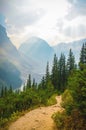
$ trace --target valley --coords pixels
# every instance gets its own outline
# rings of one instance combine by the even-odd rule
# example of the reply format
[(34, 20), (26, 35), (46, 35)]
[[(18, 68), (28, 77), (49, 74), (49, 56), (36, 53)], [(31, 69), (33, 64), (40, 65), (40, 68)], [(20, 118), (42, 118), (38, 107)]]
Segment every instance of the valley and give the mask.
[[(1, 130), (9, 129), (10, 130), (42, 130), (40, 129), (49, 130), (53, 130), (57, 129), (59, 130), (63, 129), (70, 130), (71, 127), (73, 128), (71, 130), (74, 130), (76, 126), (78, 128), (75, 130), (85, 130), (86, 126), (85, 119), (84, 117), (86, 113), (85, 109), (86, 107), (86, 96), (85, 92), (86, 82), (86, 47), (85, 38), (79, 41), (75, 41), (68, 44), (67, 43), (61, 44), (55, 47), (51, 47), (46, 41), (37, 37), (33, 37), (28, 40), (18, 49), (14, 46), (8, 37), (6, 31), (5, 27), (0, 26), (0, 64), (0, 120), (0, 124)], [(33, 110), (25, 114), (25, 111), (32, 109)], [(22, 85), (22, 91), (19, 89)], [(57, 96), (55, 101), (55, 95), (60, 95)], [(57, 104), (53, 106), (56, 102), (57, 99)], [(22, 113), (24, 115), (21, 117)], [(76, 121), (75, 123), (75, 119), (77, 119)], [(71, 122), (68, 121), (71, 120)], [(74, 49), (74, 54), (73, 52)], [(38, 109), (33, 109), (36, 108)]]
[(86, 130), (86, 0), (24, 0), (0, 0), (0, 130)]
[[(44, 40), (38, 37), (32, 37), (23, 43), (21, 45), (18, 50), (12, 43), (7, 35), (6, 30), (1, 24), (0, 26), (0, 71), (3, 72), (1, 73), (0, 76), (0, 86), (4, 85), (8, 86), (12, 85), (14, 89), (18, 88), (22, 85), (24, 85), (27, 79), (29, 74), (31, 74), (33, 80), (34, 77), (36, 81), (36, 82), (40, 82), (42, 77), (44, 74), (47, 62), (49, 62), (50, 66), (50, 71), (52, 67), (52, 63), (54, 55), (55, 54), (57, 54), (58, 59), (59, 58), (61, 53), (63, 52), (66, 56), (66, 57), (68, 56), (68, 52), (70, 48), (73, 50), (75, 57), (77, 63), (79, 59), (79, 55), (80, 49), (82, 45), (86, 40), (86, 39), (84, 39), (68, 43), (64, 43), (64, 44), (61, 43), (56, 46), (52, 46), (52, 47)], [(12, 76), (13, 77), (14, 81), (10, 81)], [(11, 74), (11, 78), (10, 76), (7, 77), (5, 76)], [(2, 73), (4, 74), (5, 75), (4, 79), (3, 76)], [(6, 69), (5, 65), (6, 67), (7, 65), (7, 71)], [(14, 82), (15, 82), (17, 83), (15, 84)], [(4, 69), (4, 73), (3, 71)]]

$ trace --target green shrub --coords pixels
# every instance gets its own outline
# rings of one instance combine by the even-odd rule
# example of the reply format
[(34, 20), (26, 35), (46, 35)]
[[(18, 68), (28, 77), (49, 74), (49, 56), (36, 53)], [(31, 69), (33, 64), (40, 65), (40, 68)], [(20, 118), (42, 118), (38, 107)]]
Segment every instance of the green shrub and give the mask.
[(74, 110), (72, 111), (70, 116), (66, 116), (65, 120), (64, 121), (65, 127), (64, 125), (65, 130), (86, 130), (86, 120), (82, 117), (81, 113), (77, 110)]
[(74, 108), (74, 104), (73, 97), (72, 98), (71, 94), (69, 90), (65, 90), (65, 91), (62, 96), (62, 104), (61, 102), (62, 107), (66, 109), (67, 114), (70, 114), (73, 108)]
[(50, 106), (48, 105), (53, 105), (57, 103), (56, 98), (56, 94), (52, 95), (47, 101), (47, 105)]
[(2, 119), (0, 119), (0, 128), (4, 128), (8, 121), (8, 119), (6, 118)]
[(17, 110), (15, 113), (14, 111), (11, 115), (10, 119), (8, 120), (14, 121), (19, 118), (19, 112)]
[(52, 117), (54, 120), (58, 129), (59, 130), (63, 130), (65, 124), (64, 123), (66, 115), (65, 112), (56, 112), (58, 113), (54, 113), (52, 116)]

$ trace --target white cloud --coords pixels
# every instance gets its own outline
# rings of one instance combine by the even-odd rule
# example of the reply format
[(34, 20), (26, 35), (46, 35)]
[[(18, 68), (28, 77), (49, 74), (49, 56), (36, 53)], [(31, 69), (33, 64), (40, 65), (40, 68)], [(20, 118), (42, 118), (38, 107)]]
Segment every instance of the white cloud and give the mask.
[(31, 36), (35, 35), (45, 39), (46, 40), (51, 44), (53, 43), (53, 44), (61, 42), (63, 42), (75, 39), (76, 37), (78, 38), (81, 36), (85, 37), (85, 31), (84, 27), (86, 26), (86, 11), (85, 7), (86, 3), (85, 0), (59, 0), (61, 1), (57, 0), (0, 0), (0, 13), (4, 15), (6, 18), (7, 27), (7, 31), (9, 36), (16, 46), (19, 46), (23, 41), (27, 39)]
[(84, 36), (85, 38), (86, 34), (86, 25), (80, 24), (81, 25), (73, 26), (68, 26), (68, 27), (64, 29), (64, 34), (68, 37), (72, 37), (74, 39), (79, 37), (79, 38)]
[(44, 13), (43, 9), (39, 8), (34, 8), (31, 4), (30, 0), (28, 1), (29, 0), (22, 1), (24, 0), (19, 1), (21, 0), (16, 1), (18, 0), (11, 0), (13, 1), (9, 0), (10, 1), (5, 0), (1, 0), (0, 8), (0, 12), (7, 18), (7, 24), (12, 25), (18, 28), (33, 24), (38, 20), (44, 15)]
[(69, 11), (66, 17), (68, 20), (71, 20), (79, 16), (82, 16), (80, 15), (86, 16), (86, 0), (68, 0), (68, 2), (69, 2), (71, 6), (70, 5)]

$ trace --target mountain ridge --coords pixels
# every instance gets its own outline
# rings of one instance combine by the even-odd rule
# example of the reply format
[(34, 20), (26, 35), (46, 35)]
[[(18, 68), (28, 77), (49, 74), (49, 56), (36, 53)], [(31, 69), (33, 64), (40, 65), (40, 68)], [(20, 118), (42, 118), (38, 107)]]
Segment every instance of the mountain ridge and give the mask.
[[(36, 76), (36, 80), (39, 80), (40, 78), (40, 74), (36, 72), (38, 71), (35, 70), (34, 64), (33, 66), (33, 62), (35, 65), (34, 60), (32, 63), (32, 61), (29, 57), (29, 60), (21, 54), (19, 52), (17, 49), (12, 43), (10, 39), (7, 35), (6, 30), (1, 24), (0, 27), (0, 39), (1, 37), (0, 42), (0, 72), (2, 72), (0, 76), (1, 85), (0, 87), (2, 86), (2, 82), (3, 83), (7, 84), (5, 86), (9, 85), (8, 86), (12, 85), (14, 89), (18, 87), (20, 87), (22, 82), (24, 83), (30, 73), (34, 79)], [(16, 84), (16, 86), (13, 82), (13, 85), (11, 81), (9, 78), (10, 78), (9, 74), (12, 75), (11, 78), (13, 75), (14, 79), (19, 79), (17, 80), (21, 81), (18, 85)], [(12, 68), (10, 72), (10, 68), (8, 68), (12, 66), (14, 68), (12, 71)], [(18, 75), (14, 74), (18, 71), (19, 72)], [(4, 68), (4, 64), (8, 65), (7, 66), (7, 67), (5, 66)], [(3, 74), (4, 72), (4, 77), (2, 76)], [(6, 70), (7, 68), (8, 70), (8, 71)], [(15, 71), (15, 72), (13, 71), (14, 69)], [(5, 74), (6, 72), (6, 76)], [(7, 76), (8, 74), (8, 78)], [(16, 83), (16, 81), (14, 82)]]
[(53, 58), (54, 52), (53, 48), (49, 46), (49, 44), (44, 40), (38, 37), (32, 37), (28, 40), (27, 40), (20, 46), (19, 51), (21, 53), (25, 56), (27, 56), (28, 59), (29, 57), (38, 64), (36, 66), (39, 71), (39, 72), (44, 74), (47, 62), (49, 61), (51, 63)]
[[(19, 49), (16, 48), (12, 43), (10, 39), (7, 35), (5, 27), (4, 28), (1, 24), (0, 27), (0, 73), (2, 70), (2, 69), (7, 73), (5, 74), (9, 73), (6, 71), (6, 66), (4, 67), (3, 63), (4, 65), (5, 63), (8, 67), (9, 69), (9, 66), (13, 66), (15, 72), (18, 71), (18, 75), (15, 76), (20, 79), (18, 80), (21, 82), (23, 81), (24, 83), (30, 73), (34, 79), (35, 78), (37, 82), (41, 80), (42, 75), (44, 74), (47, 62), (51, 63), (50, 64), (50, 68), (52, 65), (53, 57), (56, 52), (58, 58), (59, 58), (61, 53), (64, 53), (66, 56), (67, 58), (69, 51), (70, 47), (71, 48), (77, 60), (78, 63), (79, 57), (80, 54), (79, 54), (81, 47), (84, 42), (86, 42), (86, 39), (83, 39), (67, 43), (60, 43), (57, 45), (51, 47), (45, 40), (38, 37), (32, 37), (30, 38), (21, 45)], [(11, 74), (15, 73), (12, 70), (8, 69)], [(0, 79), (0, 82), (3, 82), (3, 79)], [(3, 68), (1, 68), (2, 67), (3, 65)]]
[[(67, 56), (65, 57), (68, 57), (69, 49), (72, 49), (73, 53), (75, 56), (77, 63), (79, 61), (80, 53), (80, 49), (81, 51), (82, 44), (86, 42), (86, 38), (82, 39), (79, 40), (66, 43), (60, 43), (54, 46), (52, 46), (54, 50), (58, 57), (60, 57), (60, 54), (63, 53)], [(60, 48), (60, 49), (59, 50), (59, 48)]]
[[(30, 39), (26, 41), (19, 47), (19, 51), (24, 53), (26, 55), (31, 55), (29, 56), (33, 58), (31, 59), (35, 59), (35, 55), (38, 59), (39, 60), (42, 58), (43, 61), (43, 56), (46, 56), (48, 59), (50, 55), (49, 56), (49, 52), (50, 54), (54, 52), (52, 51), (54, 51), (52, 47), (50, 47), (48, 43), (44, 40), (38, 37), (31, 37)], [(46, 53), (47, 51), (47, 55)], [(45, 58), (44, 59), (45, 61)]]
[(14, 89), (15, 88), (16, 88), (20, 86), (22, 82), (20, 78), (20, 74), (21, 75), (19, 71), (14, 63), (11, 62), (14, 61), (15, 61), (15, 57), (19, 55), (15, 46), (13, 46), (10, 40), (7, 35), (6, 30), (3, 26), (0, 25), (0, 88), (3, 84), (4, 82), (6, 86), (8, 86), (12, 85)]

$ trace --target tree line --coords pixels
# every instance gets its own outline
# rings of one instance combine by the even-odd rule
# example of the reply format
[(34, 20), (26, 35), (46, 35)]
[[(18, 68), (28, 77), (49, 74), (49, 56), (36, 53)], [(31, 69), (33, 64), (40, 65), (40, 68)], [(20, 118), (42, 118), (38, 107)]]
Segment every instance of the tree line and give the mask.
[[(68, 103), (63, 103), (63, 107), (65, 108), (67, 115), (74, 116), (70, 114), (73, 113), (73, 110), (78, 110), (78, 111), (83, 114), (80, 115), (83, 120), (86, 115), (86, 43), (84, 43), (81, 49), (80, 55), (80, 59), (78, 64), (76, 64), (74, 55), (71, 49), (70, 48), (67, 60), (65, 56), (62, 52), (59, 59), (56, 55), (56, 53), (54, 56), (51, 70), (50, 71), (49, 62), (47, 62), (46, 70), (45, 74), (42, 78), (41, 82), (38, 85), (35, 80), (34, 78), (32, 82), (31, 75), (29, 74), (26, 85), (23, 87), (23, 91), (17, 90), (14, 91), (11, 85), (8, 90), (7, 87), (3, 86), (2, 87), (0, 93), (0, 126), (2, 126), (3, 127), (6, 122), (11, 118), (13, 118), (13, 113), (21, 112), (30, 108), (38, 105), (39, 106), (45, 104), (43, 105), (47, 105), (47, 103), (50, 98), (54, 93), (63, 94), (64, 99), (66, 100), (66, 98), (69, 94), (70, 96), (68, 100)], [(67, 129), (65, 130), (71, 130), (69, 129), (65, 128)], [(71, 100), (69, 100), (70, 98), (71, 96)], [(57, 115), (56, 118), (54, 119), (57, 119)], [(84, 129), (83, 129), (81, 130), (86, 130)]]
[(78, 66), (78, 68), (72, 71), (69, 76), (68, 78), (66, 90), (63, 92), (62, 97), (62, 104), (61, 104), (64, 109), (64, 111), (62, 112), (58, 112), (53, 115), (53, 118), (57, 126), (58, 130), (86, 130), (86, 43), (84, 44), (83, 45), (81, 49), (80, 56), (80, 60)]

